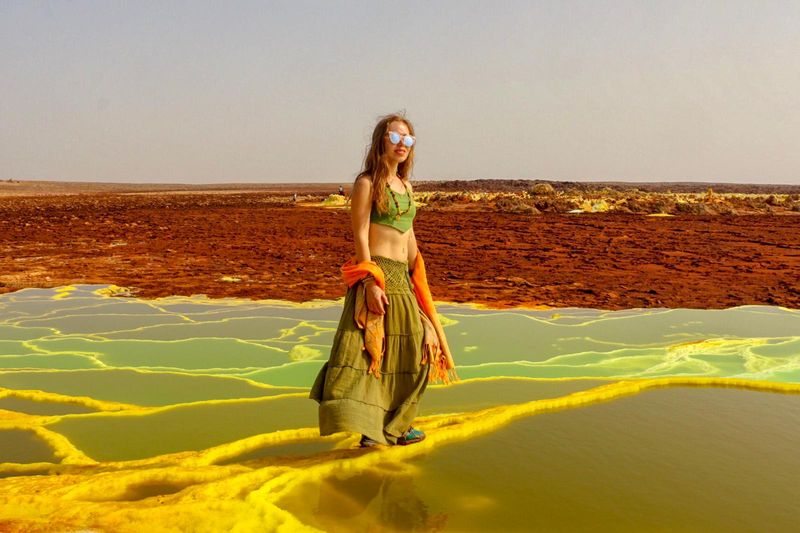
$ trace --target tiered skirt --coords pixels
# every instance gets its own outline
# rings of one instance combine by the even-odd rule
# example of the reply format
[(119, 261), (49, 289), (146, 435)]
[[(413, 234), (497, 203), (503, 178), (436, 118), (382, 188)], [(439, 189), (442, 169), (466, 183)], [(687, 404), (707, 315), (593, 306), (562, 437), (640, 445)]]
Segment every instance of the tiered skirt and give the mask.
[(321, 436), (345, 431), (362, 434), (380, 443), (393, 444), (408, 430), (418, 411), (418, 404), (427, 386), (429, 365), (422, 365), (423, 330), (417, 301), (414, 295), (407, 263), (380, 256), (371, 256), (384, 272), (386, 283), (385, 290), (389, 305), (385, 307), (384, 326), (386, 341), (379, 379), (367, 373), (372, 359), (364, 347), (364, 332), (356, 326), (354, 315), (357, 284), (348, 289), (338, 327), (334, 337), (329, 359), (322, 367), (312, 387), (309, 397), (319, 402), (319, 426)]

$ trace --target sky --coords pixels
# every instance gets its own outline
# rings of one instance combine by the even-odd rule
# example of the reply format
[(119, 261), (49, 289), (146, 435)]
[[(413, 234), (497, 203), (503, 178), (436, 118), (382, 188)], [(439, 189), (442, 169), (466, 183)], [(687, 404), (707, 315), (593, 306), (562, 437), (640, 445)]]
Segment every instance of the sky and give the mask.
[(551, 0), (547, 1), (333, 1), (16, 1), (0, 0), (0, 179), (176, 183), (324, 182), (350, 184), (361, 169), (373, 127), (382, 115), (400, 111), (413, 123), (417, 139), (413, 179), (429, 180), (493, 178), (586, 181), (693, 181), (800, 184), (800, 1), (602, 1)]

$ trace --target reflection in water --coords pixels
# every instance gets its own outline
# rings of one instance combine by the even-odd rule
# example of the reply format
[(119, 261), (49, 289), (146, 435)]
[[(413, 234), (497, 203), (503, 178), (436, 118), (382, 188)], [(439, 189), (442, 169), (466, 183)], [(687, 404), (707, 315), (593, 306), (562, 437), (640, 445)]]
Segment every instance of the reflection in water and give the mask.
[(342, 434), (321, 438), (316, 427), (316, 405), (305, 396), (329, 349), (343, 302), (288, 302), (174, 297), (148, 301), (107, 297), (102, 286), (79, 286), (55, 289), (30, 289), (0, 296), (0, 522), (22, 531), (45, 531), (53, 519), (65, 530), (140, 531), (156, 523), (172, 531), (268, 531), (273, 529), (343, 531), (512, 531), (582, 529), (621, 530), (742, 530), (791, 529), (800, 517), (796, 507), (800, 429), (800, 312), (757, 305), (724, 310), (644, 309), (611, 312), (585, 309), (487, 311), (467, 305), (441, 305), (439, 309), (463, 378), (471, 378), (450, 387), (428, 387), (416, 425), (429, 435), (421, 444), (375, 450), (352, 449), (359, 436)]
[[(364, 531), (398, 532), (407, 531), (443, 531), (447, 524), (447, 515), (443, 513), (435, 514), (430, 513), (427, 506), (416, 491), (414, 470), (390, 463), (373, 466), (359, 473), (333, 475), (305, 486), (278, 504), (311, 525), (326, 531), (348, 533), (355, 530)], [(314, 491), (318, 491), (317, 506), (310, 509), (307, 503)]]

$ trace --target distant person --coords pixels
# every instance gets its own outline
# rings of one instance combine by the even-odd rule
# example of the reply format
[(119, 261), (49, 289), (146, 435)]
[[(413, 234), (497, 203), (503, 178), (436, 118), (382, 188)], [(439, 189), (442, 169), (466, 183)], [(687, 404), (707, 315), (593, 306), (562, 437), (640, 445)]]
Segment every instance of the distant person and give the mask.
[(344, 190), (343, 186), (340, 185), (338, 188), (338, 194), (342, 196), (345, 196)]
[(308, 397), (319, 402), (319, 424), (321, 436), (345, 431), (360, 434), (360, 447), (413, 444), (424, 439), (426, 434), (411, 425), (418, 412), (418, 404), (429, 382), (458, 380), (443, 330), (437, 316), (412, 224), (416, 211), (410, 179), (414, 156), (415, 139), (411, 123), (401, 115), (386, 115), (375, 126), (363, 169), (357, 176), (351, 194), (351, 215), (356, 254), (340, 268), (348, 287), (341, 316), (328, 360), (319, 372)]
[(292, 197), (292, 202), (296, 203), (297, 201), (297, 193), (295, 192)]

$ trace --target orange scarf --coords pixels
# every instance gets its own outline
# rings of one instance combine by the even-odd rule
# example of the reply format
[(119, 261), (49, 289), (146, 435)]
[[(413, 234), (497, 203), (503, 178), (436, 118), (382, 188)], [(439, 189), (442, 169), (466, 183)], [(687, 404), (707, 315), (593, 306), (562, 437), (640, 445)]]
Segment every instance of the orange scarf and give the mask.
[[(455, 370), (455, 365), (442, 327), (439, 320), (428, 285), (424, 263), (421, 254), (418, 250), (412, 271), (411, 279), (416, 299), (419, 305), (425, 340), (423, 348), (423, 364), (430, 362), (429, 381), (448, 384), (459, 379)], [(370, 353), (371, 363), (368, 373), (373, 374), (376, 378), (380, 377), (380, 364), (385, 348), (385, 340), (383, 320), (384, 316), (371, 313), (366, 306), (366, 291), (363, 284), (359, 284), (356, 295), (355, 320), (358, 327), (364, 329), (365, 349)], [(364, 261), (357, 263), (355, 258), (351, 258), (340, 268), (345, 282), (349, 288), (368, 275), (372, 275), (380, 288), (385, 291), (385, 281), (383, 272), (379, 265), (373, 261)]]

